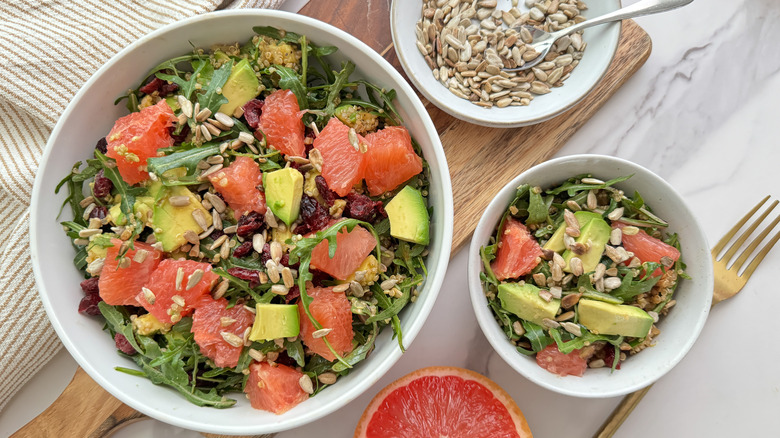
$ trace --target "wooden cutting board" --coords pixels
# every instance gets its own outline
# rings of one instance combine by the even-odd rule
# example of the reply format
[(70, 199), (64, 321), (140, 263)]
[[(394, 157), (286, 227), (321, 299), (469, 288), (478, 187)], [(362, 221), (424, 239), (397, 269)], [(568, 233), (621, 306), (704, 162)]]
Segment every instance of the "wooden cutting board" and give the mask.
[[(524, 170), (551, 157), (646, 61), (651, 51), (651, 40), (645, 31), (632, 21), (624, 21), (616, 56), (605, 77), (588, 97), (567, 112), (544, 123), (529, 127), (510, 129), (488, 128), (470, 124), (453, 118), (426, 101), (426, 106), (436, 126), (446, 153), (453, 184), (455, 214), (453, 244), (453, 254), (467, 242), (487, 204), (503, 185)], [(71, 382), (59, 398), (44, 412), (14, 434), (12, 438), (65, 437), (106, 437), (122, 426), (147, 417), (120, 402), (94, 382), (80, 367)], [(397, 68), (401, 68), (391, 44), (389, 24), (389, 2), (365, 2), (361, 0), (346, 0), (339, 2), (310, 2), (300, 13), (325, 21), (353, 34), (379, 52)], [(203, 434), (215, 438), (221, 435)]]

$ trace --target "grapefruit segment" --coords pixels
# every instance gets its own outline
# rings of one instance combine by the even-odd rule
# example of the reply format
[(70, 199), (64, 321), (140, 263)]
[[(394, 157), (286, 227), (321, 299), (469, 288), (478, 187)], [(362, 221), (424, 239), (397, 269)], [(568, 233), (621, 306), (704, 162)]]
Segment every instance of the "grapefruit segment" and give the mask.
[[(152, 295), (142, 292), (138, 293), (136, 299), (148, 312), (153, 314), (159, 321), (173, 324), (179, 321), (181, 317), (188, 316), (198, 305), (204, 295), (209, 293), (212, 283), (216, 282), (219, 276), (212, 272), (211, 264), (189, 260), (179, 260), (168, 259), (161, 261), (149, 278), (145, 285)], [(189, 285), (192, 274), (196, 276), (191, 281), (195, 284)], [(201, 279), (195, 283), (198, 275), (201, 275)], [(203, 274), (195, 274), (199, 269)], [(181, 301), (185, 302), (183, 307)]]
[(388, 126), (376, 132), (367, 135), (366, 140), (369, 146), (365, 156), (365, 169), (364, 174), (367, 186), (371, 195), (376, 196), (395, 189), (403, 183), (422, 171), (422, 159), (416, 154), (412, 145), (410, 135), (406, 128), (399, 126)]
[[(315, 288), (307, 289), (308, 294), (313, 300), (309, 306), (309, 310), (314, 318), (325, 328), (332, 330), (325, 336), (333, 348), (341, 357), (352, 350), (352, 341), (354, 334), (352, 327), (352, 318), (351, 305), (344, 292), (333, 292), (333, 288)], [(336, 357), (327, 346), (322, 338), (315, 338), (313, 334), (316, 328), (305, 313), (302, 302), (298, 301), (298, 306), (300, 326), (300, 336), (305, 346), (315, 353), (330, 361), (334, 361)]]
[[(662, 241), (647, 234), (644, 230), (640, 229), (637, 234), (622, 234), (622, 244), (626, 251), (633, 252), (636, 257), (642, 262), (653, 262), (660, 263), (662, 257), (667, 256), (673, 261), (677, 261), (680, 257), (680, 252), (674, 247)], [(613, 222), (612, 227), (622, 229), (629, 225), (619, 222)], [(663, 273), (662, 269), (658, 268), (653, 272), (652, 276), (657, 276)]]
[(118, 170), (124, 181), (131, 185), (149, 179), (146, 171), (147, 159), (156, 156), (158, 148), (171, 147), (174, 141), (168, 128), (172, 125), (175, 118), (173, 112), (164, 99), (155, 105), (147, 107), (138, 112), (132, 113), (117, 120), (106, 138), (107, 142), (107, 150), (106, 155), (116, 160)]
[(258, 163), (246, 156), (239, 156), (228, 166), (212, 174), (209, 179), (213, 186), (222, 196), (238, 217), (252, 211), (262, 214), (266, 212), (266, 206), (264, 193), (258, 189), (262, 186), (262, 175)]
[[(342, 197), (346, 196), (356, 184), (360, 183), (363, 178), (364, 154), (355, 149), (349, 141), (349, 128), (337, 118), (333, 117), (314, 140), (313, 145), (319, 152), (322, 157), (322, 170), (321, 174), (327, 183), (328, 187)], [(366, 139), (356, 133), (359, 143), (366, 143)]]
[(558, 349), (557, 344), (551, 344), (546, 347), (536, 355), (537, 364), (549, 372), (561, 376), (566, 376), (570, 375), (580, 377), (582, 376), (587, 368), (587, 361), (579, 355), (580, 350), (575, 349), (569, 353), (563, 353)]
[(193, 315), (193, 321), (191, 330), (202, 354), (213, 360), (217, 367), (237, 367), (243, 345), (236, 346), (231, 344), (223, 333), (229, 333), (235, 335), (238, 339), (242, 339), (246, 329), (252, 326), (254, 319), (254, 314), (241, 305), (236, 305), (227, 309), (228, 301), (223, 298), (215, 300), (208, 295), (203, 295), (197, 303), (197, 307)]
[(511, 438), (531, 438), (532, 434), (523, 414), (509, 395), (493, 381), (473, 371), (454, 367), (430, 367), (415, 371), (393, 382), (377, 394), (363, 413), (355, 432), (355, 438), (472, 437)]
[(351, 232), (347, 232), (342, 228), (336, 236), (337, 246), (333, 259), (329, 257), (328, 241), (324, 240), (317, 245), (312, 252), (311, 263), (312, 268), (325, 272), (340, 280), (346, 280), (360, 265), (376, 246), (376, 240), (371, 232), (360, 226), (355, 226)]
[[(126, 305), (139, 306), (136, 297), (151, 274), (159, 264), (162, 256), (161, 252), (156, 250), (150, 245), (136, 241), (133, 250), (128, 250), (125, 257), (131, 261), (127, 268), (119, 268), (117, 259), (122, 241), (118, 239), (112, 239), (112, 247), (107, 248), (104, 266), (100, 275), (98, 285), (100, 297), (109, 305)], [(138, 255), (138, 251), (146, 251), (146, 256)], [(143, 260), (139, 264), (138, 260)]]
[(276, 414), (282, 414), (308, 398), (308, 394), (302, 390), (299, 381), (304, 374), (292, 368), (281, 364), (272, 365), (267, 362), (256, 362), (249, 366), (249, 374), (245, 388), (245, 392), (249, 397), (250, 403), (253, 408), (272, 412)]
[(528, 230), (520, 221), (507, 217), (500, 235), (499, 246), (495, 260), (491, 263), (491, 267), (496, 277), (500, 281), (512, 278), (517, 278), (531, 272), (538, 263), (543, 253), (537, 241), (533, 238)]
[(277, 90), (265, 98), (259, 121), (259, 129), (265, 134), (268, 145), (272, 148), (278, 150), (284, 155), (299, 156), (305, 156), (304, 135), (305, 129), (300, 117), (300, 109), (295, 94), (289, 90)]

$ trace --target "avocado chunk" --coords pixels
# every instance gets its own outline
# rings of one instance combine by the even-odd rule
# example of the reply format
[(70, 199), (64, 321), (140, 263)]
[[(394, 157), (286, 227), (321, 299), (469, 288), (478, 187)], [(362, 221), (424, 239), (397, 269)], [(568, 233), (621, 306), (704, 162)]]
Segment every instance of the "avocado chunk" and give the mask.
[(254, 70), (246, 59), (243, 59), (233, 66), (230, 75), (222, 88), (222, 95), (229, 100), (220, 107), (219, 111), (228, 115), (232, 115), (236, 108), (245, 104), (256, 97), (259, 93), (259, 83)]
[(427, 245), (429, 242), (429, 232), (430, 220), (425, 201), (418, 190), (407, 185), (399, 192), (396, 195), (385, 207), (390, 223), (390, 233), (393, 237), (413, 243)]
[[(151, 214), (155, 200), (149, 196), (137, 196), (133, 206), (133, 210), (136, 216), (140, 218), (144, 224), (148, 226), (151, 225)], [(120, 202), (118, 202), (109, 208), (109, 214), (112, 219), (111, 221), (118, 226), (123, 226), (127, 224), (127, 220), (121, 210)]]
[(276, 216), (289, 226), (297, 219), (300, 209), (300, 204), (303, 192), (303, 175), (298, 171), (292, 168), (284, 168), (264, 174), (264, 184), (266, 200), (268, 206)]
[[(560, 253), (566, 250), (563, 239), (566, 227), (566, 223), (565, 222), (559, 226), (551, 237), (543, 246), (544, 249), (552, 250), (552, 251)], [(573, 213), (576, 220), (577, 220), (581, 229), (591, 220), (595, 218), (602, 218), (599, 214), (587, 211), (578, 211)]]
[[(149, 186), (149, 192), (156, 200), (153, 207), (152, 222), (155, 237), (162, 245), (164, 251), (170, 252), (187, 243), (184, 233), (190, 230), (198, 234), (204, 231), (193, 217), (194, 211), (199, 211), (208, 226), (212, 224), (212, 216), (202, 205), (196, 196), (184, 186), (177, 186), (165, 187), (158, 181)], [(190, 200), (186, 206), (172, 206), (169, 200), (173, 197), (186, 197)]]
[(603, 218), (599, 217), (590, 220), (580, 231), (580, 235), (575, 241), (586, 244), (588, 248), (584, 254), (578, 255), (574, 254), (571, 250), (567, 250), (563, 253), (563, 257), (566, 264), (564, 271), (571, 272), (569, 261), (576, 255), (582, 262), (583, 272), (589, 272), (594, 271), (600, 260), (604, 252), (606, 244), (609, 240), (611, 231), (609, 224)]
[(253, 341), (259, 341), (298, 336), (300, 331), (300, 327), (298, 309), (297, 305), (275, 304), (256, 304), (256, 314), (255, 321), (252, 327), (248, 338)]
[(578, 304), (579, 322), (593, 333), (605, 335), (617, 335), (641, 338), (647, 335), (654, 321), (648, 313), (641, 309), (633, 306), (613, 304), (587, 299), (581, 299)]
[(560, 299), (552, 299), (548, 302), (539, 296), (539, 288), (529, 283), (501, 283), (498, 287), (498, 298), (500, 299), (502, 308), (516, 315), (522, 319), (541, 325), (544, 318), (554, 319), (560, 307)]

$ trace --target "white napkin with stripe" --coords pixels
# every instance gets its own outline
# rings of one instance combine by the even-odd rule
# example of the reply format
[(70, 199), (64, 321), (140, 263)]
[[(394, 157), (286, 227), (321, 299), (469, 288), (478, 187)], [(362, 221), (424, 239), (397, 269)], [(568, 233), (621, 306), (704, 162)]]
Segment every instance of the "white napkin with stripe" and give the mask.
[(279, 8), (284, 0), (81, 0), (15, 0), (0, 2), (0, 411), (13, 396), (62, 347), (51, 326), (36, 291), (29, 250), (29, 203), (38, 163), (47, 139), (58, 118), (72, 97), (91, 74), (117, 52), (145, 34), (170, 23), (203, 13), (226, 8)]

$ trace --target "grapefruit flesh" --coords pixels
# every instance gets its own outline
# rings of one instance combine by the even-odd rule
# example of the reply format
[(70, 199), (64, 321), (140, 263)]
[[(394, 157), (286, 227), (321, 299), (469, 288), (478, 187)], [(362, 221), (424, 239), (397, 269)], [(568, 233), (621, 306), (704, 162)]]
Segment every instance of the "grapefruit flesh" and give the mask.
[(305, 156), (304, 135), (305, 129), (299, 115), (300, 111), (297, 99), (291, 90), (277, 90), (265, 98), (258, 128), (265, 134), (268, 145), (272, 148), (278, 150), (284, 155), (299, 156)]
[[(355, 149), (349, 141), (349, 128), (337, 118), (333, 117), (314, 140), (313, 145), (320, 153), (322, 157), (322, 175), (331, 190), (335, 192), (341, 197), (346, 196), (356, 184), (360, 183), (363, 178), (364, 154)], [(358, 143), (367, 143), (363, 137), (357, 134)]]
[(301, 389), (299, 382), (303, 374), (295, 369), (281, 364), (272, 365), (267, 362), (254, 362), (249, 368), (250, 373), (244, 390), (249, 396), (250, 403), (253, 408), (272, 412), (276, 414), (282, 414), (308, 398), (308, 394)]
[[(351, 305), (344, 292), (333, 292), (333, 288), (315, 288), (307, 289), (307, 294), (314, 299), (309, 306), (310, 313), (323, 327), (332, 330), (325, 336), (335, 351), (342, 356), (352, 350), (352, 341), (354, 334), (352, 327), (352, 318)], [(305, 346), (315, 353), (329, 361), (333, 361), (337, 358), (329, 349), (322, 338), (314, 338), (313, 333), (317, 330), (306, 314), (301, 300), (298, 305), (301, 338)]]
[(107, 142), (107, 156), (116, 159), (117, 168), (123, 180), (131, 185), (149, 179), (146, 171), (147, 159), (156, 156), (158, 149), (172, 146), (174, 141), (168, 128), (172, 125), (175, 118), (173, 112), (164, 99), (157, 104), (120, 118), (116, 122), (106, 138)]
[(213, 186), (223, 197), (230, 207), (234, 210), (236, 218), (252, 211), (262, 214), (266, 212), (265, 194), (257, 188), (262, 186), (262, 175), (258, 163), (249, 157), (239, 156), (228, 166), (212, 174), (209, 178)]
[[(660, 240), (649, 235), (641, 228), (637, 234), (630, 235), (622, 233), (622, 244), (626, 251), (633, 252), (635, 257), (639, 258), (640, 262), (653, 262), (660, 263), (662, 257), (666, 256), (675, 261), (679, 259), (680, 253), (676, 248)], [(621, 222), (613, 222), (612, 227), (622, 229), (628, 225)], [(653, 272), (653, 276), (661, 275), (664, 272), (659, 268)]]
[(406, 128), (398, 126), (388, 126), (376, 132), (367, 135), (366, 140), (369, 144), (365, 159), (365, 168), (364, 175), (367, 186), (371, 195), (376, 196), (396, 188), (409, 179), (422, 171), (422, 160), (415, 152), (412, 145), (410, 135)]
[(512, 278), (516, 278), (529, 273), (536, 267), (543, 253), (537, 241), (533, 238), (528, 230), (520, 221), (507, 217), (500, 235), (499, 246), (495, 260), (491, 263), (491, 267), (496, 277), (500, 281)]
[[(99, 296), (109, 305), (126, 305), (139, 306), (136, 297), (151, 274), (159, 264), (162, 256), (161, 252), (156, 250), (150, 245), (136, 241), (133, 250), (128, 250), (125, 256), (130, 260), (130, 265), (125, 268), (119, 268), (117, 259), (122, 241), (118, 239), (111, 239), (114, 246), (107, 248), (104, 265), (99, 278)], [(138, 251), (146, 251), (147, 255), (141, 263), (134, 260), (137, 256)]]
[[(151, 303), (142, 291), (136, 297), (138, 303), (163, 323), (176, 323), (180, 318), (190, 314), (202, 299), (203, 295), (208, 294), (213, 283), (218, 280), (219, 276), (212, 272), (211, 264), (187, 260), (180, 260), (166, 259), (161, 261), (144, 286), (152, 292), (154, 296)], [(197, 270), (203, 271), (202, 278), (187, 290), (190, 276)], [(184, 301), (184, 307), (174, 301), (175, 295), (181, 297)], [(177, 286), (177, 280), (181, 268), (181, 283)]]
[(312, 252), (311, 261), (312, 268), (326, 273), (340, 280), (346, 280), (360, 265), (376, 246), (376, 240), (371, 232), (360, 226), (355, 226), (350, 233), (343, 229), (336, 235), (337, 247), (333, 258), (329, 257), (328, 241), (324, 240), (316, 246)]
[(560, 352), (556, 344), (551, 344), (546, 347), (536, 355), (537, 364), (551, 373), (561, 376), (566, 376), (570, 375), (580, 377), (582, 376), (587, 368), (587, 361), (579, 356), (579, 350), (574, 350), (569, 353), (564, 353)]
[(365, 410), (355, 431), (355, 438), (391, 438), (446, 437), (452, 438), (471, 437), (510, 438), (530, 438), (532, 435), (524, 416), (510, 396), (494, 382), (484, 376), (466, 369), (451, 367), (430, 367), (415, 371), (395, 381), (379, 392)]
[(193, 321), (191, 330), (202, 354), (213, 360), (217, 367), (237, 367), (243, 346), (236, 347), (226, 341), (221, 333), (226, 332), (232, 333), (242, 340), (246, 329), (252, 326), (254, 319), (254, 314), (241, 305), (236, 305), (228, 309), (228, 301), (223, 298), (214, 301), (209, 295), (205, 295), (197, 302), (197, 307), (193, 315)]

